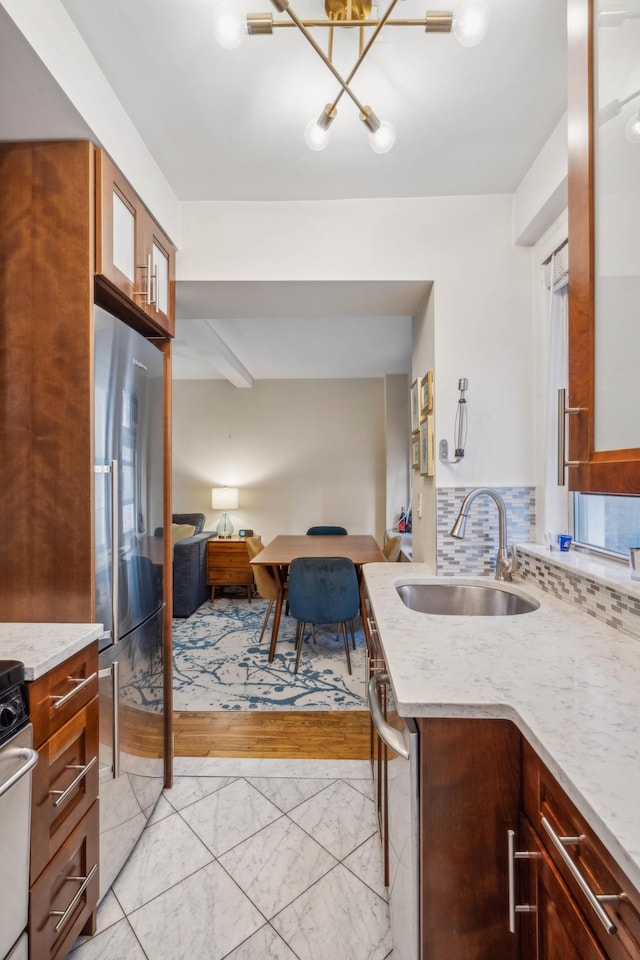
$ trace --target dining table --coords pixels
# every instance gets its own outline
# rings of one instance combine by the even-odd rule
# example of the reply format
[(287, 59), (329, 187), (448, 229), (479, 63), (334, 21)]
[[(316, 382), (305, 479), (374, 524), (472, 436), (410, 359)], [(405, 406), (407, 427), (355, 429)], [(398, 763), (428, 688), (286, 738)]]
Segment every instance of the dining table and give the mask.
[(293, 559), (304, 557), (346, 557), (352, 560), (356, 568), (360, 584), (360, 593), (361, 615), (365, 615), (364, 597), (362, 585), (361, 569), (364, 563), (386, 562), (385, 555), (372, 535), (278, 535), (255, 557), (251, 560), (251, 564), (271, 567), (278, 587), (268, 659), (270, 663), (274, 658), (284, 599), (285, 587), (289, 566)]

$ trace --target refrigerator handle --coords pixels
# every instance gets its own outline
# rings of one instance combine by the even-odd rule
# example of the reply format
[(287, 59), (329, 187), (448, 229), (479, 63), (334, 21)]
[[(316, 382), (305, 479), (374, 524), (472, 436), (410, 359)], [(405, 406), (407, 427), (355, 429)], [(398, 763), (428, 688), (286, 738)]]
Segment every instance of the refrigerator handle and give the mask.
[(114, 644), (119, 642), (119, 558), (120, 554), (119, 547), (119, 518), (118, 514), (119, 494), (118, 460), (112, 460), (110, 465), (111, 479), (111, 533), (112, 553), (111, 576), (112, 624), (112, 640)]
[(113, 779), (117, 779), (120, 775), (120, 719), (119, 688), (120, 668), (119, 661), (114, 661), (110, 666), (99, 671), (99, 680), (111, 676), (112, 690), (112, 770)]

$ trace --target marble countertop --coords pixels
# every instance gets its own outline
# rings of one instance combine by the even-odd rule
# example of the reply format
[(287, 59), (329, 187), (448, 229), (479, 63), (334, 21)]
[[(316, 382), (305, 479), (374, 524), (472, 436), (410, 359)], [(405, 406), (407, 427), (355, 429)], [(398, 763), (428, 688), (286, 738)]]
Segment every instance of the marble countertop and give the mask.
[(25, 666), (25, 679), (30, 681), (38, 678), (86, 646), (102, 634), (102, 624), (80, 623), (0, 623), (0, 659), (13, 659), (23, 662)]
[(528, 581), (499, 584), (493, 579), (456, 576), (455, 581), (495, 585), (526, 594), (541, 605), (536, 611), (516, 616), (476, 617), (428, 615), (407, 609), (396, 591), (396, 585), (435, 579), (429, 565), (415, 563), (408, 569), (402, 564), (372, 564), (364, 566), (364, 575), (399, 711), (403, 716), (491, 718), (512, 719), (640, 891), (640, 641), (617, 631), (544, 592)]

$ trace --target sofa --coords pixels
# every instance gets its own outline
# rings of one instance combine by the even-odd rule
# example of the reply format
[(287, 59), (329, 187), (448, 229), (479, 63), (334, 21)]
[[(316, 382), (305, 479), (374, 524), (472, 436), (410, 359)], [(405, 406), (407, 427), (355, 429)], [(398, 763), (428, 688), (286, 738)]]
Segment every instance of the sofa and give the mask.
[[(183, 513), (172, 515), (173, 524), (188, 524), (195, 528), (194, 534), (175, 543), (173, 549), (173, 617), (187, 617), (194, 613), (209, 597), (209, 588), (206, 582), (206, 543), (208, 539), (218, 535), (213, 531), (204, 531), (205, 515), (200, 513)], [(156, 536), (162, 536), (162, 527), (155, 531)]]

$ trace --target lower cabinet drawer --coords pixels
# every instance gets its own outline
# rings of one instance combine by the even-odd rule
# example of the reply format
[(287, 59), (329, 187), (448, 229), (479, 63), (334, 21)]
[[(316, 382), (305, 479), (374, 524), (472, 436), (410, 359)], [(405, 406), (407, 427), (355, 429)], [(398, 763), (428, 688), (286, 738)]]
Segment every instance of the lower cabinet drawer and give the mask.
[(94, 699), (45, 742), (39, 750), (39, 762), (34, 769), (32, 789), (32, 820), (30, 877), (33, 884), (53, 855), (84, 816), (98, 796), (98, 741), (99, 707), (98, 696)]
[(90, 918), (97, 904), (99, 887), (98, 862), (99, 832), (98, 801), (95, 801), (89, 811), (70, 835), (30, 890), (28, 935), (29, 939), (29, 955), (32, 960), (54, 960), (65, 957)]
[(228, 567), (220, 568), (216, 568), (209, 571), (207, 579), (209, 583), (224, 584), (253, 584), (253, 576), (252, 571), (245, 566), (237, 565), (229, 565)]
[[(523, 797), (525, 811), (572, 895), (580, 906), (598, 939), (612, 960), (636, 960), (640, 955), (640, 893), (630, 882), (599, 838), (531, 747), (525, 742), (523, 746)], [(598, 898), (619, 897), (616, 901), (601, 903), (601, 909), (593, 902)]]
[(98, 693), (98, 643), (93, 642), (54, 668), (43, 676), (29, 683), (28, 690), (30, 709), (30, 717), (34, 731), (34, 748), (38, 748), (70, 719)]

